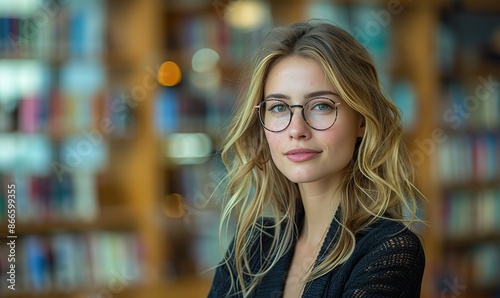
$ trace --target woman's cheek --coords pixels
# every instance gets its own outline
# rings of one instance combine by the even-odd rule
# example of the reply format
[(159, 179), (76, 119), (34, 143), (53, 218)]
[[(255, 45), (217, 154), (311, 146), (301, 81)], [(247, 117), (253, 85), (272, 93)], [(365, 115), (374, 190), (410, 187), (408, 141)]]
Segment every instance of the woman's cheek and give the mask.
[(275, 165), (280, 162), (278, 160), (280, 155), (279, 142), (274, 134), (270, 134), (272, 133), (266, 131), (266, 135), (267, 143), (268, 143), (271, 155), (271, 157)]

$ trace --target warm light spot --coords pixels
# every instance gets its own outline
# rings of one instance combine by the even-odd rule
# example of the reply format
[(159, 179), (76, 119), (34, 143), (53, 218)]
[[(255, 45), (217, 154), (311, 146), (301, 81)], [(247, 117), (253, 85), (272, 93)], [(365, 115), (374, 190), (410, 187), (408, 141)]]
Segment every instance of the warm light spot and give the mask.
[(170, 218), (179, 218), (183, 217), (185, 213), (184, 206), (184, 200), (183, 196), (177, 193), (173, 193), (166, 196), (165, 196), (164, 200), (163, 209), (166, 215)]
[(239, 29), (248, 30), (253, 30), (258, 28), (262, 26), (266, 21), (268, 14), (268, 10), (265, 5), (261, 2), (255, 1), (243, 1), (239, 0), (232, 3), (229, 7), (225, 16), (226, 21), (234, 27)]
[(182, 76), (181, 71), (179, 67), (175, 62), (171, 61), (168, 61), (163, 63), (160, 67), (158, 71), (157, 78), (159, 83), (165, 86), (174, 86), (178, 84), (181, 80)]

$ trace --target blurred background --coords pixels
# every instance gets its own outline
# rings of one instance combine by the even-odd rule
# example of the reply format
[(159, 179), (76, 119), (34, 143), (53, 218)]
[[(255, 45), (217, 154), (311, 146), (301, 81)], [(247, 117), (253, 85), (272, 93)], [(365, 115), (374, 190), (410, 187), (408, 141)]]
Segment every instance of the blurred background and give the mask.
[[(213, 274), (212, 268), (222, 259), (218, 233), (221, 187), (224, 168), (220, 161), (219, 146), (238, 94), (237, 85), (242, 64), (271, 28), (313, 18), (323, 18), (335, 22), (353, 34), (372, 54), (387, 92), (402, 111), (406, 136), (418, 174), (417, 184), (429, 200), (420, 202), (422, 218), (429, 223), (418, 227), (428, 257), (421, 297), (500, 297), (500, 15), (500, 2), (491, 0), (376, 0), (372, 1), (338, 0), (255, 1), (251, 0), (0, 0), (0, 296), (5, 297), (206, 297)], [(15, 184), (15, 233), (8, 230), (8, 193)], [(15, 291), (9, 290), (11, 274), (11, 265), (15, 264)], [(14, 251), (6, 243), (12, 233), (17, 236)]]

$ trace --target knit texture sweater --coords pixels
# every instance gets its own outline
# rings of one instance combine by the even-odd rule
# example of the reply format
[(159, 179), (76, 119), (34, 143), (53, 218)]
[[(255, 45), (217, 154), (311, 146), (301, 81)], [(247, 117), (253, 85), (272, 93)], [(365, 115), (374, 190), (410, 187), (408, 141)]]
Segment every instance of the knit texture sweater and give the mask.
[[(419, 297), (421, 284), (425, 263), (425, 257), (419, 238), (400, 223), (385, 219), (379, 219), (356, 235), (356, 243), (354, 251), (347, 261), (330, 272), (306, 284), (301, 297)], [(293, 256), (295, 243), (288, 252), (280, 258), (277, 264), (263, 277), (258, 286), (252, 293), (251, 297), (260, 297), (273, 298), (282, 297), (287, 276)], [(207, 297), (243, 297), (237, 289), (229, 294), (232, 277), (226, 265), (222, 263), (217, 267), (210, 292)], [(340, 228), (338, 221), (341, 214), (338, 210), (330, 226), (315, 263), (318, 264), (328, 252), (331, 245), (337, 241), (337, 232)], [(272, 241), (271, 234), (263, 233), (253, 246), (257, 252), (262, 250), (265, 254), (269, 249)], [(260, 269), (264, 261), (256, 253), (250, 258), (252, 271)], [(303, 223), (303, 213), (296, 218), (299, 228)], [(237, 280), (233, 280), (234, 284), (238, 284)], [(230, 260), (229, 264), (235, 264)], [(233, 266), (232, 272), (236, 272)]]

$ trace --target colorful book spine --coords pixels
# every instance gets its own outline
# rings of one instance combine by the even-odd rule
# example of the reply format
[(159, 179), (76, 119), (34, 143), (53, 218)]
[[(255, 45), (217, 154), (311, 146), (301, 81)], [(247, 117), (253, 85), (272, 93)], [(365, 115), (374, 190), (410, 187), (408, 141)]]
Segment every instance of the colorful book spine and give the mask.
[(499, 79), (491, 75), (487, 76), (477, 76), (474, 80), (465, 82), (458, 80), (454, 80), (445, 84), (443, 88), (443, 101), (441, 105), (441, 112), (439, 113), (442, 127), (452, 131), (482, 130), (493, 131), (497, 130), (500, 126), (500, 89), (495, 85), (487, 83), (490, 81), (496, 82)]
[(500, 208), (500, 188), (494, 187), (492, 188), (485, 188), (478, 190), (472, 190), (452, 191), (448, 192), (444, 200), (443, 209), (443, 222), (445, 237), (450, 238), (485, 237), (500, 234), (500, 220), (496, 213)]
[[(97, 186), (96, 175), (94, 171), (80, 169), (69, 173), (65, 172), (58, 176), (54, 173), (45, 176), (41, 175), (30, 175), (18, 173), (12, 175), (12, 181), (16, 186), (16, 200), (17, 222), (26, 224), (30, 223), (63, 222), (81, 221), (88, 222), (96, 219), (99, 213), (99, 208), (97, 194)], [(6, 201), (6, 195), (0, 195), (0, 211), (5, 211)], [(5, 217), (5, 212), (0, 212), (0, 220)], [(1, 174), (0, 177), (8, 177)]]
[(105, 25), (105, 2), (101, 0), (90, 0), (79, 2), (70, 2), (63, 4), (50, 1), (42, 1), (35, 11), (28, 13), (6, 13), (0, 9), (0, 56), (11, 58), (45, 58), (56, 59), (69, 56), (82, 57), (97, 56), (102, 55), (104, 48), (104, 33), (102, 29)]
[(472, 183), (481, 184), (498, 182), (500, 178), (500, 135), (495, 133), (479, 133), (463, 135), (455, 134), (447, 135), (447, 141), (439, 145), (438, 153), (440, 164), (439, 166), (440, 178), (443, 183), (451, 184), (460, 183)]
[[(114, 295), (133, 285), (143, 281), (143, 272), (144, 256), (139, 253), (140, 238), (131, 232), (109, 232), (101, 231), (84, 234), (70, 233), (57, 233), (43, 236), (35, 235), (29, 235), (18, 238), (18, 248), (16, 254), (16, 293), (28, 293), (34, 296), (43, 293), (77, 291), (86, 293), (85, 297), (96, 297), (103, 294), (103, 290), (107, 290), (106, 295)], [(6, 285), (6, 273), (8, 264), (5, 260), (4, 256), (8, 255), (7, 246), (3, 245), (0, 248), (0, 278), (0, 295), (10, 293)]]

